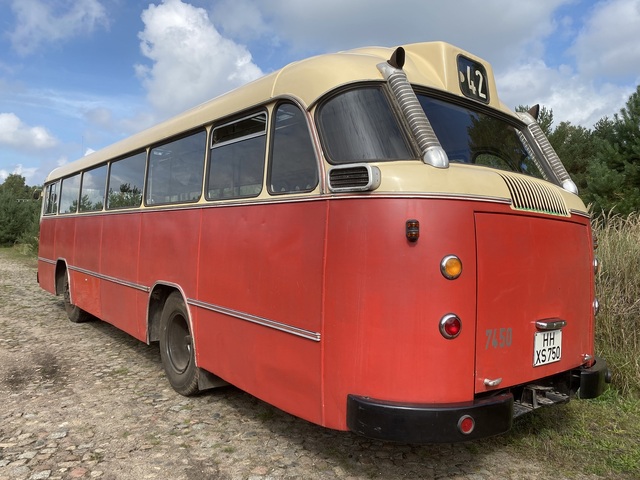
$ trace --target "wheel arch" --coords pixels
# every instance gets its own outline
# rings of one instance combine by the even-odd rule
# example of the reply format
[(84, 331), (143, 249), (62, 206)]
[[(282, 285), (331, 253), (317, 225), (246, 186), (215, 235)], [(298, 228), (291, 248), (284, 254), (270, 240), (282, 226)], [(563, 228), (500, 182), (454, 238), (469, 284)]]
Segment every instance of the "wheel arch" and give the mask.
[(149, 294), (147, 320), (147, 344), (159, 341), (160, 337), (161, 320), (162, 314), (167, 298), (174, 292), (178, 292), (181, 296), (185, 305), (188, 317), (189, 327), (192, 335), (194, 334), (192, 314), (184, 291), (179, 285), (172, 283), (159, 281), (152, 286)]
[[(60, 296), (63, 292), (64, 276), (66, 275), (70, 286), (71, 282), (68, 271), (68, 267), (66, 259), (62, 258), (59, 258), (56, 263), (55, 274), (55, 294)], [(70, 296), (71, 294), (71, 287), (70, 289)]]

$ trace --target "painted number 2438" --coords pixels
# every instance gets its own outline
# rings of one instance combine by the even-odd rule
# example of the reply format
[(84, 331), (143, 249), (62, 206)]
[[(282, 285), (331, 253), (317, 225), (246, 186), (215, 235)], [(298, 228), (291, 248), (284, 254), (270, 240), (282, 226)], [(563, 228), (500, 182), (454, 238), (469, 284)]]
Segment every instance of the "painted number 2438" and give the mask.
[(512, 343), (512, 328), (496, 328), (492, 329), (486, 329), (486, 345), (485, 349), (494, 348), (501, 348), (510, 347)]

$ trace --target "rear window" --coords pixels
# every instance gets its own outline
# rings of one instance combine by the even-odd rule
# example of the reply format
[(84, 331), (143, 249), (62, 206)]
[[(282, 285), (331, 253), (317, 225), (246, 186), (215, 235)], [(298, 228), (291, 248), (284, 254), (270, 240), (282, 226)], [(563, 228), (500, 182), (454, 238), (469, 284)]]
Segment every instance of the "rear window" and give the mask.
[(323, 148), (331, 163), (349, 163), (411, 159), (415, 157), (385, 94), (381, 87), (370, 86), (344, 91), (328, 99), (319, 109), (317, 120)]

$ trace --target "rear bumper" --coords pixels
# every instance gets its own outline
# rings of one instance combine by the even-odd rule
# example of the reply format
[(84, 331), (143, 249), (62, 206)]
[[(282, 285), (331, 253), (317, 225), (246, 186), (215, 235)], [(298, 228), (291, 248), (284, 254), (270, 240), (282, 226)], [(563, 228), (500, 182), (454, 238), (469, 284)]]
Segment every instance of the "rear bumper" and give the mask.
[[(594, 398), (602, 394), (610, 380), (611, 374), (604, 359), (597, 357), (592, 367), (583, 367), (560, 374), (556, 377), (549, 377), (539, 385), (522, 386), (518, 388), (520, 396), (516, 403), (512, 392), (506, 391), (491, 397), (481, 398), (469, 403), (453, 404), (421, 404), (394, 402), (353, 395), (347, 395), (347, 427), (355, 433), (371, 438), (382, 440), (416, 444), (431, 443), (450, 443), (478, 439), (505, 433), (511, 428), (514, 417), (542, 406), (566, 402), (577, 390), (579, 397), (583, 399)], [(470, 416), (475, 423), (473, 429), (468, 433), (462, 433), (460, 426), (461, 419)], [(564, 385), (565, 394), (550, 395), (551, 388), (544, 385)], [(535, 396), (525, 401), (523, 393), (528, 387)], [(542, 392), (539, 397), (537, 392), (538, 389)], [(517, 403), (517, 412), (513, 406)]]
[(604, 392), (607, 383), (611, 382), (611, 374), (605, 360), (599, 357), (595, 357), (595, 363), (589, 368), (584, 367), (573, 371), (573, 375), (576, 380), (579, 378), (579, 385), (578, 396), (582, 399), (588, 399), (598, 397)]
[[(504, 393), (496, 396), (462, 404), (432, 405), (404, 403), (383, 401), (349, 394), (347, 401), (347, 426), (353, 432), (370, 438), (407, 443), (445, 443), (465, 441), (501, 434), (509, 430), (512, 424), (514, 399), (511, 393)], [(467, 434), (463, 434), (458, 427), (460, 420), (466, 416), (471, 416), (475, 422), (473, 430)]]

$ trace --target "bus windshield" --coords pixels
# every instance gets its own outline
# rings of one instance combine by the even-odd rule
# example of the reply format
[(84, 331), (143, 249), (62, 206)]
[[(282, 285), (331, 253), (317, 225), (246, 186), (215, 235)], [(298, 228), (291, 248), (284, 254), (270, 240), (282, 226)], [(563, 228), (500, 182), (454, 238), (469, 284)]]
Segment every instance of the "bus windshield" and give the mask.
[(450, 162), (480, 165), (515, 172), (547, 180), (554, 177), (544, 170), (543, 163), (536, 159), (527, 144), (523, 134), (514, 126), (499, 118), (474, 111), (459, 105), (447, 102), (419, 93), (418, 98), (442, 146), (446, 152)]
[[(408, 142), (407, 133), (399, 121), (383, 89), (373, 86), (365, 86), (344, 91), (330, 98), (321, 106), (317, 117), (321, 140), (329, 161), (336, 164), (416, 159), (417, 155)], [(546, 163), (537, 159), (526, 142), (524, 134), (513, 124), (500, 117), (481, 113), (461, 105), (441, 100), (418, 92), (417, 97), (451, 163), (479, 165), (519, 173), (551, 181), (555, 177), (546, 167)]]

